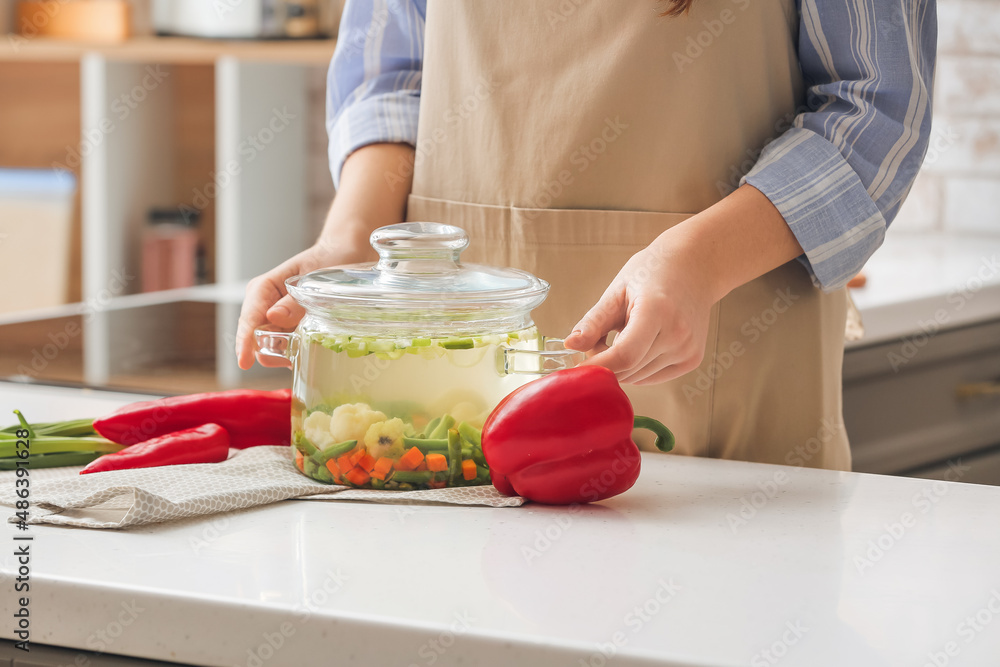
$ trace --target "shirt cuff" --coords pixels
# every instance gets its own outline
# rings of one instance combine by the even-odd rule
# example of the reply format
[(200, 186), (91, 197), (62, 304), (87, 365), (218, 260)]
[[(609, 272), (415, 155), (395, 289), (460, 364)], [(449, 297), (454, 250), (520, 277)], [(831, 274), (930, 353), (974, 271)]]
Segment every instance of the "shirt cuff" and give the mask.
[(341, 171), (344, 163), (350, 154), (364, 146), (376, 143), (405, 143), (416, 146), (419, 105), (419, 95), (411, 90), (386, 93), (360, 100), (345, 107), (336, 119), (328, 123), (327, 129), (329, 138), (328, 154), (330, 167), (335, 187), (339, 189)]
[(843, 156), (830, 142), (808, 129), (792, 128), (765, 147), (759, 161), (741, 181), (761, 191), (779, 211), (804, 250), (804, 255), (798, 258), (809, 271), (814, 284), (828, 292), (841, 288), (862, 268), (867, 260), (882, 243), (886, 229), (886, 221), (857, 174)]

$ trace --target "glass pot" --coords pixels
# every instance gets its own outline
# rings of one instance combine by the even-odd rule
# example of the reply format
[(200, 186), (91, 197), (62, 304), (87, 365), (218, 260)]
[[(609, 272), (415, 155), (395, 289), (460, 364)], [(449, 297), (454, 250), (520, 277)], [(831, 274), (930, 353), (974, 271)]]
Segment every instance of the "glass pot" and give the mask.
[(522, 270), (460, 263), (460, 254), (470, 242), (462, 228), (433, 223), (406, 223), (379, 228), (370, 239), (380, 258), (376, 264), (360, 264), (323, 269), (285, 281), (289, 292), (307, 311), (294, 333), (258, 329), (255, 333), (259, 354), (280, 359), (293, 367), (292, 442), (298, 469), (315, 480), (364, 488), (405, 490), (491, 483), (481, 448), (480, 431), (491, 410), (511, 391), (540, 375), (579, 364), (584, 354), (564, 348), (560, 339), (545, 339), (537, 332), (529, 313), (547, 297), (548, 283)]

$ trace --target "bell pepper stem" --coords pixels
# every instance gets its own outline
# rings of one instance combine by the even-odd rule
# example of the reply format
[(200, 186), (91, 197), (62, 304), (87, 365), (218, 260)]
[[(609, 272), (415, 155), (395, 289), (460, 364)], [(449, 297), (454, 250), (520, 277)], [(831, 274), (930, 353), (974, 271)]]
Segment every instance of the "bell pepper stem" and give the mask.
[(634, 428), (640, 428), (650, 430), (656, 435), (655, 446), (660, 450), (666, 452), (671, 451), (675, 443), (675, 439), (673, 433), (662, 423), (652, 418), (641, 416), (634, 416)]

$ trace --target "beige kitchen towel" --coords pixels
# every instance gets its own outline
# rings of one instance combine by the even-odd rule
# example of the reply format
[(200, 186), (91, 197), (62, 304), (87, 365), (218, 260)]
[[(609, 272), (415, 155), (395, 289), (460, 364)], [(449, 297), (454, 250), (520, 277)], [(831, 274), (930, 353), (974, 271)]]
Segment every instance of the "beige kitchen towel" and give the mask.
[[(236, 451), (223, 463), (180, 465), (78, 475), (80, 468), (41, 470), (31, 474), (29, 524), (46, 524), (96, 528), (121, 528), (201, 515), (208, 515), (290, 499), (367, 501), (383, 503), (476, 505), (494, 507), (516, 507), (526, 502), (522, 498), (502, 496), (490, 485), (411, 491), (378, 491), (323, 484), (307, 478), (295, 468), (289, 448), (265, 446)], [(16, 502), (14, 472), (0, 474), (0, 504), (14, 507)], [(16, 515), (8, 521), (17, 522)]]

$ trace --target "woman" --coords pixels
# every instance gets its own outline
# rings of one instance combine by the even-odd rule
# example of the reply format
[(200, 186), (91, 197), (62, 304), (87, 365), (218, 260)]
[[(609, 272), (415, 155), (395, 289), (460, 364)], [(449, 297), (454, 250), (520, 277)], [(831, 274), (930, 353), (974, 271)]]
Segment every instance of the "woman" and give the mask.
[[(485, 1), (349, 0), (329, 80), (330, 161), (339, 193), (316, 245), (249, 284), (236, 350), (243, 368), (253, 363), (252, 328), (267, 323), (290, 329), (303, 313), (285, 293), (283, 279), (324, 266), (360, 261), (369, 255), (367, 236), (373, 228), (407, 219), (445, 222), (466, 228), (473, 241), (465, 260), (524, 268), (549, 281), (553, 290), (534, 318), (544, 334), (567, 335), (566, 346), (592, 352), (589, 362), (606, 366), (625, 384), (637, 409), (674, 427), (681, 453), (849, 470), (850, 455), (841, 415), (841, 370), (847, 298), (844, 286), (880, 244), (921, 163), (929, 135), (936, 27), (934, 0), (696, 0), (605, 2), (578, 0)], [(604, 342), (611, 331), (620, 331), (609, 348)]]

